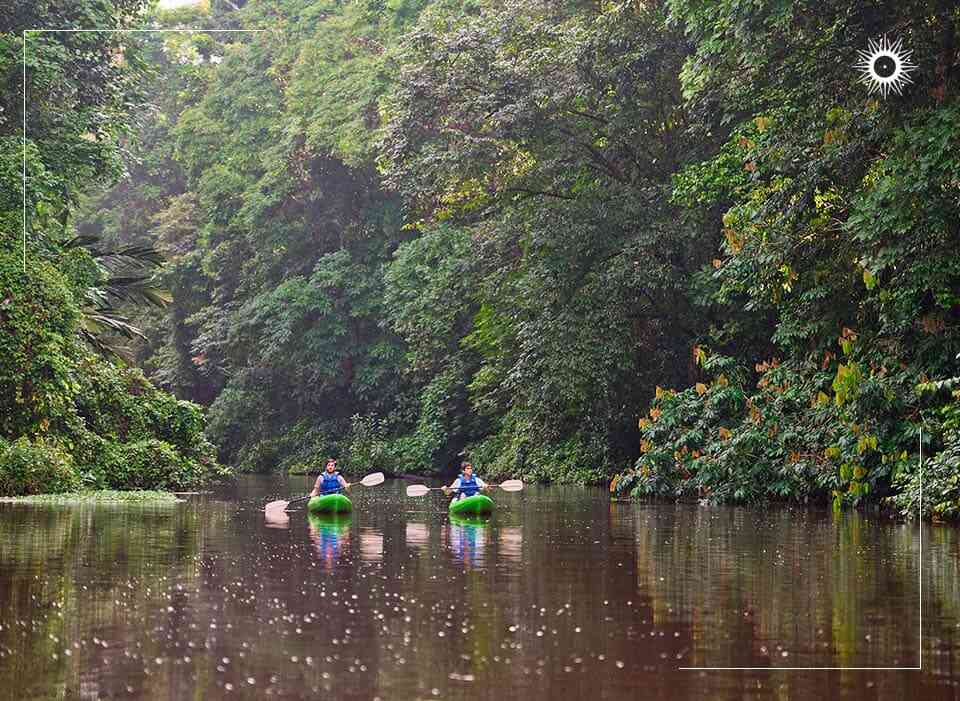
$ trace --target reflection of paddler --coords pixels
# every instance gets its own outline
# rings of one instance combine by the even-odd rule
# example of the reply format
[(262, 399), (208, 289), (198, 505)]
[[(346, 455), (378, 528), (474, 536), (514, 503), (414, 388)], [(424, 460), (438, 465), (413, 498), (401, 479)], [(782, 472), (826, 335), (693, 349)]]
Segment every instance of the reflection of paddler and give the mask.
[(450, 546), (456, 556), (467, 564), (472, 565), (478, 564), (481, 552), (485, 544), (486, 528), (489, 523), (488, 520), (475, 517), (466, 517), (451, 515), (450, 520)]
[(331, 569), (339, 556), (342, 546), (349, 542), (351, 519), (349, 515), (322, 515), (308, 514), (308, 521), (310, 529), (310, 537), (318, 554), (323, 561), (327, 569)]

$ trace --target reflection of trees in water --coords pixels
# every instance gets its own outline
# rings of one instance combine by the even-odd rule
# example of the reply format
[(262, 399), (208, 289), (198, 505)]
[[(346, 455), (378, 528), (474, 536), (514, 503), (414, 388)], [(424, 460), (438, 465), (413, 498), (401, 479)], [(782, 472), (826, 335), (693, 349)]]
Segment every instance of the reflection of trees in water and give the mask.
[[(0, 648), (11, 652), (0, 659), (0, 689), (35, 689), (24, 697), (44, 698), (57, 688), (66, 689), (67, 696), (90, 697), (95, 695), (126, 694), (126, 684), (139, 688), (145, 677), (142, 651), (125, 648), (123, 636), (143, 631), (143, 611), (168, 611), (175, 620), (178, 615), (175, 599), (158, 606), (157, 597), (167, 581), (191, 582), (197, 578), (199, 569), (197, 556), (209, 528), (216, 528), (216, 516), (200, 519), (201, 511), (191, 505), (159, 504), (80, 504), (67, 507), (16, 507), (2, 511), (4, 538), (0, 540), (0, 608), (4, 627), (0, 633)], [(97, 674), (108, 665), (113, 683)], [(162, 696), (166, 688), (160, 679), (151, 680)], [(174, 634), (181, 628), (182, 619), (169, 628)]]
[[(955, 525), (926, 524), (924, 528), (923, 538), (924, 600), (924, 670), (941, 679), (943, 685), (955, 685), (960, 673), (960, 535)], [(934, 628), (931, 633), (929, 626), (932, 621)]]
[[(419, 643), (420, 681), (424, 688), (451, 689), (455, 697), (460, 687), (450, 681), (469, 678), (476, 688), (508, 688), (527, 698), (592, 698), (635, 697), (640, 689), (651, 698), (682, 698), (682, 690), (696, 681), (691, 677), (671, 679), (669, 683), (656, 682), (656, 673), (641, 680), (636, 668), (655, 673), (674, 669), (679, 652), (690, 645), (689, 627), (676, 620), (653, 630), (651, 609), (636, 592), (633, 566), (635, 557), (632, 519), (614, 535), (606, 519), (606, 501), (584, 499), (568, 508), (498, 515), (486, 526), (474, 526), (473, 543), (466, 527), (450, 521), (414, 527), (407, 542), (414, 544), (404, 577), (404, 588), (431, 602), (431, 618), (421, 619), (412, 635)], [(463, 566), (471, 552), (483, 555), (474, 565)], [(445, 558), (436, 557), (436, 546), (441, 545)], [(475, 542), (478, 527), (483, 542)]]
[[(445, 514), (429, 522), (406, 521), (402, 514), (361, 521), (331, 570), (322, 565), (306, 517), (295, 517), (289, 530), (264, 529), (261, 513), (237, 511), (236, 504), (212, 501), (160, 509), (33, 509), (13, 518), (0, 509), (4, 537), (0, 542), (0, 645), (15, 654), (0, 658), (0, 689), (33, 689), (27, 696), (184, 698), (195, 692), (210, 699), (225, 695), (223, 683), (233, 683), (235, 695), (253, 674), (262, 693), (276, 674), (275, 696), (324, 695), (339, 698), (427, 698), (436, 687), (445, 698), (479, 688), (513, 689), (530, 698), (635, 697), (639, 688), (650, 699), (770, 697), (769, 674), (698, 675), (673, 671), (679, 664), (785, 664), (774, 646), (788, 642), (786, 663), (801, 663), (824, 641), (831, 659), (891, 663), (887, 653), (915, 640), (915, 622), (906, 611), (892, 627), (884, 596), (908, 603), (916, 593), (915, 527), (819, 514), (662, 506), (612, 505), (596, 499), (555, 511), (503, 514), (483, 528), (482, 563), (466, 568)], [(955, 529), (929, 526), (924, 540), (927, 641), (924, 676), (859, 673), (782, 675), (782, 696), (835, 698), (841, 695), (872, 679), (889, 689), (881, 698), (913, 698), (918, 684), (936, 698), (932, 683), (956, 680), (956, 667), (957, 535)], [(859, 599), (849, 602), (851, 581), (859, 587)], [(67, 658), (62, 649), (75, 641), (82, 644)], [(26, 621), (28, 629), (6, 626), (10, 619)], [(881, 632), (864, 641), (870, 625)]]
[[(380, 649), (369, 644), (377, 638), (369, 591), (373, 581), (361, 567), (376, 567), (387, 545), (373, 528), (362, 532), (360, 558), (354, 562), (347, 544), (350, 528), (334, 527), (339, 553), (336, 567), (330, 572), (319, 565), (309, 524), (299, 521), (288, 531), (262, 530), (262, 513), (239, 513), (234, 503), (209, 501), (202, 505), (190, 503), (159, 511), (138, 506), (125, 511), (101, 505), (51, 513), (36, 509), (17, 519), (2, 518), (4, 537), (0, 554), (1, 649), (11, 651), (0, 660), (0, 689), (33, 690), (24, 698), (83, 697), (218, 698), (226, 693), (225, 684), (232, 684), (233, 693), (265, 690), (277, 669), (277, 687), (297, 697), (316, 689), (341, 698), (372, 698), (376, 691)], [(362, 675), (354, 661), (360, 659), (368, 671)], [(7, 624), (23, 620), (25, 628)]]
[[(693, 656), (684, 664), (719, 666), (854, 666), (907, 666), (917, 664), (919, 613), (919, 544), (916, 524), (901, 525), (848, 512), (835, 517), (829, 513), (782, 509), (769, 512), (742, 509), (657, 506), (636, 509), (637, 586), (651, 596), (658, 621), (689, 615), (698, 640)], [(926, 528), (924, 554), (926, 627), (932, 609), (956, 622), (958, 595), (956, 530)], [(939, 531), (939, 546), (928, 541), (930, 530)], [(934, 632), (926, 629), (927, 662)], [(955, 665), (956, 647), (944, 662)]]

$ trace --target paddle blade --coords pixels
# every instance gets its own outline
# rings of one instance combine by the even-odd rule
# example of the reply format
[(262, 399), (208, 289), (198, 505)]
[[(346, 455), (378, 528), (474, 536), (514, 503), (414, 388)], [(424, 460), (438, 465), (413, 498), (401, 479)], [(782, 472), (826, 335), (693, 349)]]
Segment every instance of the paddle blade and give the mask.
[(277, 500), (269, 503), (264, 507), (264, 513), (268, 515), (275, 513), (283, 513), (289, 503), (287, 500)]
[(378, 472), (365, 476), (360, 482), (363, 486), (368, 487), (375, 486), (383, 483), (385, 479), (383, 472)]
[(407, 496), (413, 497), (417, 497), (426, 495), (430, 491), (429, 488), (424, 485), (412, 485), (407, 487), (406, 492)]
[(290, 500), (278, 500), (268, 503), (264, 508), (264, 512), (268, 517), (272, 514), (279, 514), (285, 512), (291, 504), (298, 504), (309, 500), (311, 497), (308, 495)]
[(521, 480), (517, 479), (509, 480), (502, 483), (498, 486), (502, 489), (509, 492), (519, 491), (523, 489), (523, 484)]

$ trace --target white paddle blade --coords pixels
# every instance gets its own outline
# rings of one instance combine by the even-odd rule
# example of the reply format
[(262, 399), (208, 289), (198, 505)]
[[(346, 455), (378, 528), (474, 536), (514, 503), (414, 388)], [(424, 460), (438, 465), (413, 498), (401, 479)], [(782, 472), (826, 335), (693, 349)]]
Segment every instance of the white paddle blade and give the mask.
[(508, 480), (500, 484), (499, 487), (504, 490), (510, 492), (519, 491), (523, 489), (523, 484), (521, 480), (517, 479)]
[(283, 513), (289, 503), (287, 500), (277, 500), (267, 504), (264, 508), (264, 513), (268, 515), (276, 513)]
[(361, 484), (366, 487), (376, 486), (377, 485), (382, 484), (385, 480), (384, 474), (381, 472), (377, 472), (366, 476), (361, 480)]
[(412, 485), (407, 487), (406, 492), (407, 496), (414, 497), (422, 496), (426, 495), (430, 491), (429, 488), (424, 485)]

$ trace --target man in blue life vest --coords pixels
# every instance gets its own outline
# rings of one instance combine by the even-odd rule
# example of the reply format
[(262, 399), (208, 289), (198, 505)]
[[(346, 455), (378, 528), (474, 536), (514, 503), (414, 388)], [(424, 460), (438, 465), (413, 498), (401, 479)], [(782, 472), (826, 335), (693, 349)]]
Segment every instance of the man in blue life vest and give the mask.
[(342, 476), (336, 470), (336, 460), (331, 458), (327, 462), (324, 470), (318, 477), (310, 496), (313, 497), (320, 495), (339, 493), (344, 490), (349, 489), (351, 483), (346, 482)]
[(455, 492), (454, 499), (462, 499), (477, 494), (481, 490), (488, 489), (488, 485), (478, 477), (473, 474), (473, 466), (468, 462), (461, 462), (461, 468), (462, 472), (454, 482), (448, 487), (443, 487), (444, 493), (448, 495), (452, 492)]

